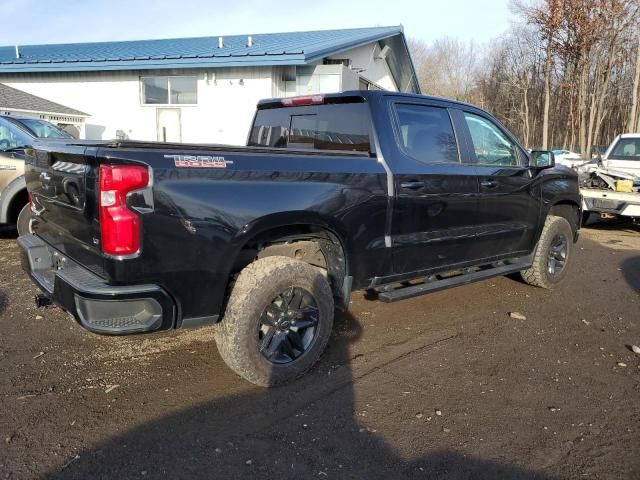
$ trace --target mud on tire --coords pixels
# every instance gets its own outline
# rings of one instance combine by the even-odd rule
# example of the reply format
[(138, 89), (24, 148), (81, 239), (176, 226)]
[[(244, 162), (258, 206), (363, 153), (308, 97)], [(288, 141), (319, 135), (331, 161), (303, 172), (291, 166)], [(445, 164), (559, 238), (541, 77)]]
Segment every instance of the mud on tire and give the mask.
[(526, 283), (543, 288), (550, 289), (556, 286), (566, 275), (568, 263), (571, 257), (573, 246), (573, 231), (568, 221), (563, 217), (549, 215), (546, 220), (536, 250), (532, 266), (528, 269), (521, 271), (521, 276)]
[[(233, 287), (224, 318), (216, 327), (215, 337), (220, 354), (229, 367), (251, 383), (262, 386), (275, 386), (292, 380), (302, 375), (316, 363), (326, 346), (332, 330), (334, 313), (334, 301), (329, 283), (319, 269), (299, 260), (281, 256), (272, 256), (255, 261), (242, 270)], [(284, 354), (277, 357), (264, 347), (272, 347), (272, 342), (282, 338), (273, 335), (286, 335), (285, 327), (290, 324), (296, 335), (295, 340), (284, 346), (291, 352), (291, 361), (287, 361), (288, 355)], [(306, 338), (306, 348), (302, 347), (296, 324), (303, 324), (302, 317), (313, 312), (309, 318), (317, 318), (311, 338)], [(294, 314), (295, 307), (288, 307), (296, 303), (302, 313)], [(296, 295), (305, 297), (301, 301)]]

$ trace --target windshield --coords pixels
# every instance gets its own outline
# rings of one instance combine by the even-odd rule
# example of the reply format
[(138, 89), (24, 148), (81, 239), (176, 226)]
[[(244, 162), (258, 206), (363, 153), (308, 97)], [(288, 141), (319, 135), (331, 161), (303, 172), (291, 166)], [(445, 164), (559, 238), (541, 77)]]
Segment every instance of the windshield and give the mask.
[(3, 118), (0, 118), (0, 151), (5, 151), (18, 148), (22, 148), (30, 146), (32, 143), (32, 136), (27, 133), (28, 132)]
[(46, 121), (37, 119), (23, 119), (15, 120), (25, 125), (37, 138), (73, 138), (70, 134), (58, 128), (52, 124)]
[(610, 159), (623, 160), (633, 160), (640, 161), (640, 138), (620, 138), (614, 147), (609, 157)]

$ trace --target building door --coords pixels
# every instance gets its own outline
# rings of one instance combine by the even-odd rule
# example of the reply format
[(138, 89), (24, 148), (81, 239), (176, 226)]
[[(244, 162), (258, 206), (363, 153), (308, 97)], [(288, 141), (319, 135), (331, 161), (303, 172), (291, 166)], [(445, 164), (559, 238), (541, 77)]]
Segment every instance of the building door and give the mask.
[(181, 142), (181, 126), (180, 109), (174, 108), (157, 108), (157, 140), (163, 142)]

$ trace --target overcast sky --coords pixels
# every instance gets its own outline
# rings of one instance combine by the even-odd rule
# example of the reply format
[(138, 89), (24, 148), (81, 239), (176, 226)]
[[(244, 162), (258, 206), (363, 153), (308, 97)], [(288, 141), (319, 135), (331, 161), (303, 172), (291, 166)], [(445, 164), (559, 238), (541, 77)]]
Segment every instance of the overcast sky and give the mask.
[(361, 1), (339, 0), (318, 0), (314, 2), (283, 0), (272, 1), (249, 0), (59, 0), (0, 0), (0, 45), (59, 43), (245, 34), (306, 30), (396, 25), (405, 25), (405, 35), (430, 41), (443, 36), (457, 37), (482, 43), (499, 35), (507, 29), (511, 18), (507, 0), (376, 0)]

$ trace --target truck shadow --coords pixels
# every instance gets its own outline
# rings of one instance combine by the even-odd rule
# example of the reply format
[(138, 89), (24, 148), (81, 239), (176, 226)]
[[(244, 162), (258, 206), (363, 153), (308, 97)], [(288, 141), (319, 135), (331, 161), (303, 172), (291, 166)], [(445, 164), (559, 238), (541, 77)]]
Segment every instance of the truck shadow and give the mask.
[(5, 290), (0, 289), (0, 315), (2, 315), (8, 305), (8, 300), (7, 296), (4, 291)]
[(619, 218), (608, 220), (600, 220), (596, 218), (588, 221), (587, 223), (583, 224), (582, 228), (587, 229), (606, 231), (614, 231), (623, 230), (634, 231), (640, 233), (640, 225), (627, 218)]
[(628, 258), (622, 263), (621, 268), (623, 276), (628, 284), (636, 293), (640, 293), (640, 255)]
[(1, 228), (0, 226), (0, 239), (14, 239), (18, 237), (17, 231), (15, 228), (6, 226), (2, 226)]
[(321, 363), (314, 371), (293, 384), (273, 389), (253, 388), (241, 395), (232, 395), (192, 407), (145, 424), (83, 451), (63, 469), (47, 474), (49, 479), (178, 478), (198, 479), (269, 478), (297, 479), (310, 478), (393, 479), (410, 478), (449, 479), (547, 479), (551, 477), (514, 466), (472, 457), (451, 449), (436, 449), (424, 456), (408, 460), (402, 457), (380, 436), (360, 423), (355, 407), (354, 378), (351, 363), (350, 345), (360, 337), (361, 325), (347, 312), (336, 319), (335, 334)]

